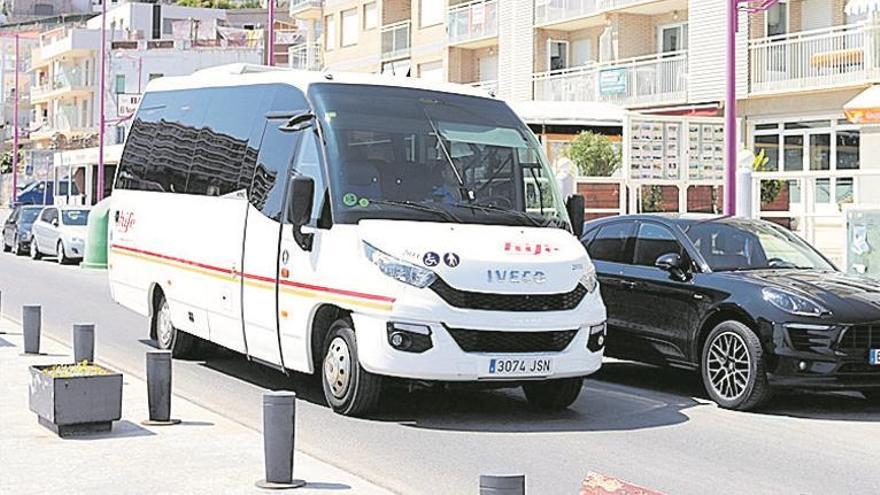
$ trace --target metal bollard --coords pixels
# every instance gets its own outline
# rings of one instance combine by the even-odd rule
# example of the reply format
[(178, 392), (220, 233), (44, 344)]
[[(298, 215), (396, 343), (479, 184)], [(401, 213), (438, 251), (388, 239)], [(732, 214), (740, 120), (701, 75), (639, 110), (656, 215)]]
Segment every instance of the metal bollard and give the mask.
[(73, 324), (73, 344), (74, 362), (78, 363), (86, 361), (90, 363), (94, 362), (95, 334), (94, 336), (95, 324)]
[(41, 306), (37, 305), (25, 305), (22, 309), (22, 325), (24, 345), (24, 350), (25, 354), (40, 354), (41, 316)]
[(149, 419), (142, 422), (143, 425), (152, 426), (167, 426), (181, 423), (179, 419), (170, 418), (172, 382), (172, 363), (170, 351), (148, 351), (146, 355), (146, 365), (148, 396)]
[(479, 495), (525, 495), (525, 475), (480, 475), (479, 482)]
[(294, 392), (280, 391), (271, 391), (263, 393), (263, 426), (265, 469), (266, 478), (255, 483), (257, 487), (270, 489), (295, 488), (305, 486), (305, 481), (293, 478), (295, 426), (295, 406), (296, 396)]

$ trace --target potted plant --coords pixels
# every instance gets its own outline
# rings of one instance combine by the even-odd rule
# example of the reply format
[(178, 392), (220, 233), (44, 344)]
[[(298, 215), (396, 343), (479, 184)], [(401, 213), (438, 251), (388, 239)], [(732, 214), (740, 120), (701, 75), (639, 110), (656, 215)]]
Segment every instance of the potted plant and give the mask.
[(53, 431), (61, 437), (82, 434), (111, 431), (112, 422), (121, 418), (122, 392), (122, 374), (96, 364), (84, 361), (76, 364), (56, 365), (34, 365), (30, 367), (31, 379), (29, 390), (29, 408), (38, 415), (39, 423)]

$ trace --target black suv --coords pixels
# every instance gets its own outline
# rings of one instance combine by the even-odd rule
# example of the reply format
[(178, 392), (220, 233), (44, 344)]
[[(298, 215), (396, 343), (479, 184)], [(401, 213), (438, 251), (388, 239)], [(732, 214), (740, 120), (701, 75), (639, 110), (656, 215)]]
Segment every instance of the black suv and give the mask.
[(29, 247), (31, 240), (31, 227), (44, 207), (40, 206), (16, 205), (4, 223), (2, 234), (2, 247), (4, 252), (12, 251), (19, 256), (28, 253)]
[(730, 217), (681, 215), (640, 215), (608, 218), (586, 223), (582, 240), (596, 266), (603, 298), (607, 307), (609, 330), (606, 355), (657, 364), (699, 369), (709, 396), (723, 407), (744, 410), (758, 408), (778, 388), (859, 390), (871, 401), (880, 401), (880, 282), (840, 272), (824, 256), (791, 232), (771, 222)]

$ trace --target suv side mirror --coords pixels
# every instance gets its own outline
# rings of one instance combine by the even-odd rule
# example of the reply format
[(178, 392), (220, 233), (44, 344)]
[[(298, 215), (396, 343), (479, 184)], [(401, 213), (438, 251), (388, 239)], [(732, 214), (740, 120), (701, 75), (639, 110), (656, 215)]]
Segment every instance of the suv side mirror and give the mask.
[(566, 208), (569, 218), (572, 223), (572, 233), (579, 241), (582, 236), (584, 229), (584, 217), (585, 201), (583, 196), (579, 194), (575, 194), (568, 197), (566, 201)]
[(311, 177), (301, 176), (296, 176), (291, 179), (290, 188), (290, 192), (287, 211), (287, 220), (293, 225), (293, 236), (299, 246), (306, 251), (310, 251), (312, 247), (312, 243), (314, 235), (310, 233), (302, 233), (302, 227), (308, 223), (311, 218), (314, 195), (314, 181)]
[(676, 253), (668, 253), (658, 257), (654, 266), (668, 272), (678, 278), (684, 280), (686, 277), (682, 259), (680, 255)]
[(59, 222), (58, 218), (54, 218), (51, 220), (51, 224), (55, 227), (57, 227), (59, 226)]

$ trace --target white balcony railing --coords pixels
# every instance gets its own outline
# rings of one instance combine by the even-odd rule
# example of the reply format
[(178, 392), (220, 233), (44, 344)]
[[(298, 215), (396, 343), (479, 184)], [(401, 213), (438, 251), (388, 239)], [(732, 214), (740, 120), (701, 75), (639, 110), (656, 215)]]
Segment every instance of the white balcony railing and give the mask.
[(321, 70), (322, 66), (321, 47), (320, 42), (308, 42), (304, 43), (295, 44), (289, 47), (288, 51), (290, 67), (294, 69), (307, 70)]
[(411, 21), (403, 21), (382, 27), (381, 35), (382, 49), (381, 56), (382, 60), (389, 60), (408, 57), (410, 53), (411, 43), (410, 33), (411, 33)]
[(492, 95), (496, 95), (498, 90), (498, 80), (485, 80), (471, 83), (469, 85), (476, 88), (481, 89)]
[(535, 25), (540, 25), (571, 20), (594, 15), (607, 11), (645, 2), (651, 0), (535, 0)]
[(469, 2), (452, 6), (448, 9), (448, 43), (458, 43), (475, 40), (494, 37), (498, 35), (498, 17), (497, 0), (474, 0)]
[(753, 40), (749, 42), (750, 93), (774, 93), (860, 84), (880, 78), (880, 26), (871, 24), (854, 24)]
[(291, 15), (302, 11), (311, 8), (319, 8), (323, 7), (324, 1), (322, 0), (290, 0), (289, 11)]
[(687, 51), (681, 51), (598, 64), (534, 74), (533, 79), (535, 99), (551, 101), (596, 101), (609, 102), (626, 106), (636, 106), (685, 102), (687, 95)]

